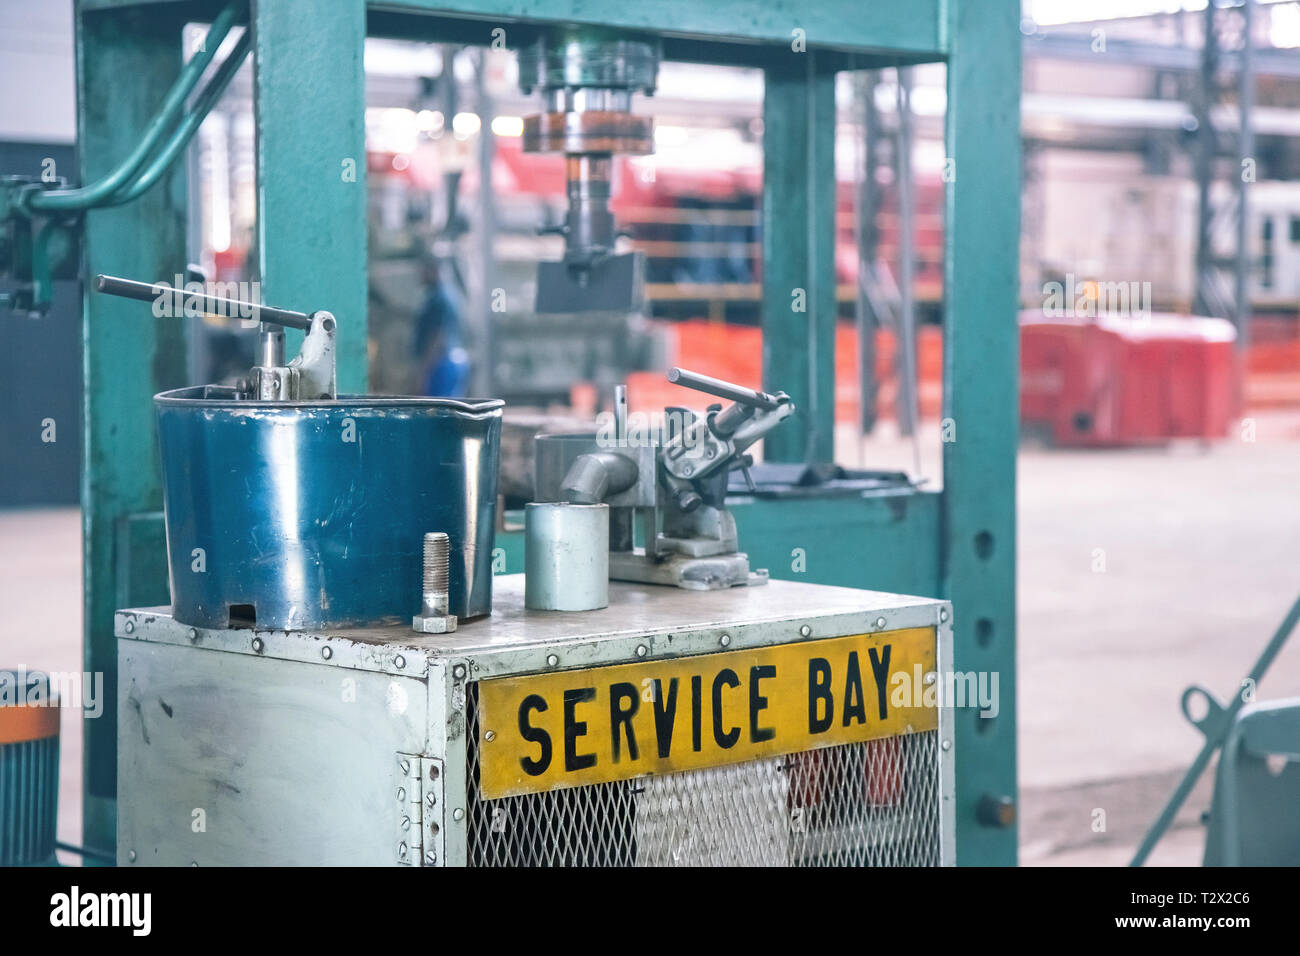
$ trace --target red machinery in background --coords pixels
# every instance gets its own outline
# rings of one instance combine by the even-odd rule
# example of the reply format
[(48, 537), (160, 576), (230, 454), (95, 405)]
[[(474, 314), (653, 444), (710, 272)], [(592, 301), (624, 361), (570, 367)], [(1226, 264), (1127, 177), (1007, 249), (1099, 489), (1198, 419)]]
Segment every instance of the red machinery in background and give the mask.
[(1241, 392), (1233, 325), (1223, 319), (1163, 314), (1118, 318), (1105, 316), (1085, 319), (1045, 318), (1039, 310), (1021, 314), (1021, 428), (1063, 446), (1105, 446), (1159, 443), (1179, 438), (1214, 439), (1226, 436), (1240, 410)]

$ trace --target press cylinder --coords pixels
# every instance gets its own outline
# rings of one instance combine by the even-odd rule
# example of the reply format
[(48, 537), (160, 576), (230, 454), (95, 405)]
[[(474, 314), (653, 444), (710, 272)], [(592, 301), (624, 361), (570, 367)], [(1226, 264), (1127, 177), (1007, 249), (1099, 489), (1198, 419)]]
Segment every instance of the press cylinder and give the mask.
[(528, 503), (525, 512), (525, 603), (528, 608), (539, 610), (585, 611), (608, 607), (609, 553), (609, 506), (605, 504)]

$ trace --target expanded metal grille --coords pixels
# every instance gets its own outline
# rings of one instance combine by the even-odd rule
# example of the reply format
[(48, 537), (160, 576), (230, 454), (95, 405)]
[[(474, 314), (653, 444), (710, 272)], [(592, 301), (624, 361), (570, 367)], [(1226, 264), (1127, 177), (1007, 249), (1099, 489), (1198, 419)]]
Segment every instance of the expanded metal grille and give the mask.
[(484, 801), (478, 791), (478, 722), (476, 686), (470, 688), (468, 864), (474, 866), (934, 866), (941, 862), (938, 732), (931, 731), (719, 767)]

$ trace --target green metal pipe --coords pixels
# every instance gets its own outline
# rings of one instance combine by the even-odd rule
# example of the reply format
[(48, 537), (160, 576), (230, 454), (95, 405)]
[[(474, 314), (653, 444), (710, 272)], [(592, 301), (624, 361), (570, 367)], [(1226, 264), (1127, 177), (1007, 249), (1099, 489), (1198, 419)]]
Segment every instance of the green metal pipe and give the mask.
[(232, 0), (215, 18), (201, 48), (185, 66), (164, 100), (162, 107), (146, 129), (145, 133), (125, 161), (107, 175), (92, 185), (72, 189), (43, 191), (35, 190), (25, 193), (20, 202), (24, 208), (38, 211), (78, 211), (104, 204), (137, 173), (166, 133), (175, 123), (187, 100), (238, 16), (244, 0)]
[(163, 150), (132, 183), (97, 205), (101, 207), (116, 206), (134, 200), (152, 187), (186, 147), (205, 118), (218, 101), (251, 49), (251, 31), (245, 31), (234, 48), (196, 100), (195, 106), (186, 116)]

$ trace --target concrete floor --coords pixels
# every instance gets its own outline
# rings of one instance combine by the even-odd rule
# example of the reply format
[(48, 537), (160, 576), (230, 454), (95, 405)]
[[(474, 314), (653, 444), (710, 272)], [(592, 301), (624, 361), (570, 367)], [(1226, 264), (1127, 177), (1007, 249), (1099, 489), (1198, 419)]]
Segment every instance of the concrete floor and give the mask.
[[(1228, 440), (1213, 447), (1177, 446), (1166, 449), (1086, 451), (1024, 449), (1019, 464), (1019, 681), (1022, 862), (1035, 865), (1123, 864), (1197, 749), (1200, 738), (1178, 713), (1177, 699), (1188, 684), (1202, 683), (1222, 699), (1231, 694), (1300, 588), (1300, 424), (1289, 418), (1260, 419), (1257, 442)], [(80, 671), (80, 527), (76, 509), (0, 512), (0, 599), (5, 625), (0, 634), (0, 664)], [(1200, 859), (1202, 839), (1198, 818), (1210, 799), (1207, 777), (1151, 862), (1194, 866)], [(68, 714), (64, 720), (60, 837), (79, 840), (80, 722)], [(883, 467), (911, 465), (911, 445), (885, 436), (861, 447), (848, 435), (840, 457)], [(1267, 698), (1300, 695), (1299, 637), (1281, 655), (1258, 691)], [(921, 441), (922, 472), (938, 482), (938, 437), (926, 431)], [(1106, 831), (1094, 832), (1095, 810), (1106, 810)]]

